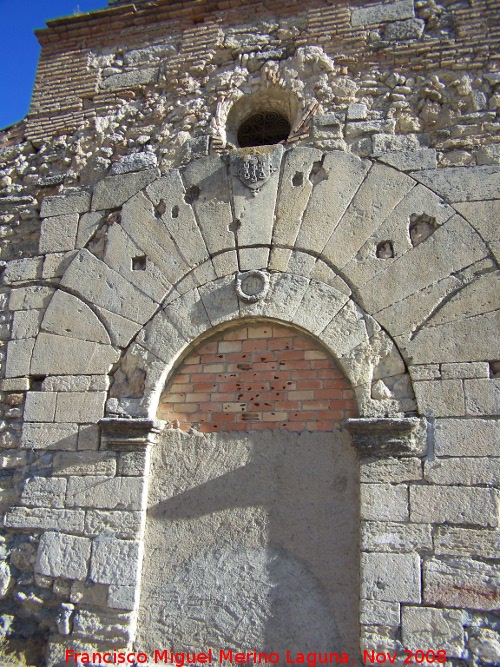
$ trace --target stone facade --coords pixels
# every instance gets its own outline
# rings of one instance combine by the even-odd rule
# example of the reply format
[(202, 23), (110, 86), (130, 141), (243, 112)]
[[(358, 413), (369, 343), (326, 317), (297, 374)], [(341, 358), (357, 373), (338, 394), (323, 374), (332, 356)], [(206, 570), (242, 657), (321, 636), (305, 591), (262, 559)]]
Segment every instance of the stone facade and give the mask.
[[(30, 112), (24, 122), (0, 132), (1, 365), (0, 500), (3, 522), (0, 549), (0, 625), (12, 648), (23, 648), (32, 664), (65, 665), (65, 651), (168, 649), (199, 651), (210, 648), (348, 652), (355, 665), (423, 650), (428, 663), (445, 651), (448, 665), (500, 665), (499, 408), (500, 90), (498, 4), (492, 0), (360, 2), (176, 3), (114, 0), (106, 10), (51, 21), (38, 35), (43, 48)], [(254, 113), (283, 115), (292, 129), (280, 144), (238, 148), (238, 127)]]

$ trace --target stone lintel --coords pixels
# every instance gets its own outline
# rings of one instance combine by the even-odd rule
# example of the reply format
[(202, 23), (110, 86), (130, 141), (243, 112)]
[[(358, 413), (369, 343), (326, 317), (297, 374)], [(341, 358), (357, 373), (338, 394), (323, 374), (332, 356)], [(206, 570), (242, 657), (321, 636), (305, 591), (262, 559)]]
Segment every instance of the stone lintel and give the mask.
[(101, 428), (101, 442), (107, 449), (140, 449), (156, 443), (159, 434), (163, 428), (164, 423), (160, 420), (143, 418), (134, 419), (126, 418), (104, 418), (99, 421)]
[(422, 456), (426, 452), (422, 450), (422, 445), (425, 441), (426, 423), (424, 419), (415, 417), (385, 418), (373, 417), (375, 418), (355, 418), (347, 420), (346, 427), (353, 437), (353, 442), (362, 457), (385, 457), (399, 455), (407, 456), (412, 455)]

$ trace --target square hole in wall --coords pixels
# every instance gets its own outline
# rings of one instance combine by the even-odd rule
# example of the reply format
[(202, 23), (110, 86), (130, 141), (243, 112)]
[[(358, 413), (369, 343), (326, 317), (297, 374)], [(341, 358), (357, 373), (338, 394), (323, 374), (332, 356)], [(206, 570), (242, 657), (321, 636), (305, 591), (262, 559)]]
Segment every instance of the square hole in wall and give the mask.
[(146, 261), (147, 259), (145, 255), (141, 256), (139, 256), (132, 258), (132, 270), (135, 271), (145, 271), (146, 269)]

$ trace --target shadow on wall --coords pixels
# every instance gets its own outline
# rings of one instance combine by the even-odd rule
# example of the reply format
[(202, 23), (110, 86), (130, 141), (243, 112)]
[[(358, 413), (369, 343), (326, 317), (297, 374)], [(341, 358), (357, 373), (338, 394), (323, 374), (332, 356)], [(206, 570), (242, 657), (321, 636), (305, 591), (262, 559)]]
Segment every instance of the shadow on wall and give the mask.
[(346, 432), (288, 434), (282, 431), (227, 434), (187, 435), (179, 431), (166, 431), (156, 450), (153, 461), (137, 647), (150, 652), (161, 646), (179, 651), (214, 649), (217, 659), (222, 648), (280, 654), (279, 664), (285, 664), (287, 649), (293, 658), (297, 652), (348, 652), (355, 659), (359, 652), (358, 600), (359, 596), (359, 482), (356, 458)]

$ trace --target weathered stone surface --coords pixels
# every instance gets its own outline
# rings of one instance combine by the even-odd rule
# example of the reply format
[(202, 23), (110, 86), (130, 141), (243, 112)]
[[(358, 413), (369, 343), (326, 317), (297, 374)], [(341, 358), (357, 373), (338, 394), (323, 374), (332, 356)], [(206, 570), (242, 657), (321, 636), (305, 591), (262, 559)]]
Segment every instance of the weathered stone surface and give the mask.
[(98, 182), (94, 188), (92, 200), (92, 210), (95, 211), (106, 209), (116, 208), (122, 205), (160, 175), (158, 169), (147, 169), (149, 170), (126, 174), (122, 174), (108, 177)]
[(360, 481), (363, 483), (398, 483), (422, 479), (423, 475), (421, 461), (415, 458), (400, 459), (396, 458), (383, 458), (385, 459), (367, 460), (363, 460), (360, 466)]
[(435, 647), (446, 651), (446, 657), (462, 657), (464, 649), (464, 624), (463, 612), (449, 609), (438, 609), (423, 607), (419, 608), (402, 606), (402, 642), (404, 646), (415, 652), (425, 647)]
[(74, 623), (73, 636), (78, 637), (88, 638), (94, 641), (106, 641), (108, 648), (111, 642), (113, 647), (123, 645), (128, 645), (132, 638), (132, 627), (130, 615), (116, 612), (83, 609), (78, 610), (74, 618)]
[(87, 452), (59, 452), (54, 456), (53, 463), (53, 475), (57, 476), (62, 475), (95, 475), (114, 476), (116, 469), (116, 457), (113, 453), (101, 452), (98, 453), (85, 451)]
[(14, 378), (18, 376), (29, 375), (31, 359), (36, 338), (29, 338), (27, 339), (12, 340), (8, 343), (7, 352), (7, 357), (5, 371), (6, 378)]
[(497, 631), (485, 628), (477, 630), (475, 634), (469, 641), (469, 646), (475, 658), (479, 658), (484, 663), (494, 665), (500, 663), (500, 643)]
[(149, 474), (149, 453), (146, 451), (131, 451), (129, 452), (125, 451), (120, 453), (117, 471), (120, 476), (144, 476)]
[(145, 69), (135, 69), (106, 77), (101, 84), (101, 89), (110, 91), (119, 90), (125, 88), (133, 88), (151, 83), (155, 80), (158, 74), (158, 68), (147, 68)]
[(387, 602), (375, 600), (360, 600), (360, 621), (362, 625), (379, 625), (397, 627), (400, 625), (400, 605), (396, 602)]
[(239, 304), (235, 290), (235, 282), (231, 275), (199, 288), (199, 292), (209, 318), (213, 326), (222, 322), (239, 317)]
[(395, 486), (388, 484), (361, 484), (361, 518), (376, 521), (408, 521), (409, 517), (408, 498), (408, 488), (404, 485)]
[(370, 164), (352, 155), (339, 151), (335, 151), (326, 154), (321, 169), (318, 173), (318, 181), (314, 188), (296, 240), (296, 247), (321, 252), (332, 233), (336, 228), (355, 194), (365, 178), (369, 168)]
[[(276, 277), (274, 275), (270, 281), (270, 288), (264, 300), (263, 307), (259, 310), (263, 315), (281, 320), (286, 322), (293, 321), (293, 317), (300, 304), (308, 286), (309, 280), (300, 276), (287, 274), (283, 274)], [(252, 309), (248, 304), (240, 303), (240, 309), (242, 316), (250, 313)], [(260, 306), (261, 302), (257, 302), (256, 307)]]
[(366, 8), (353, 8), (351, 12), (351, 23), (352, 27), (356, 27), (390, 21), (395, 21), (414, 17), (414, 8), (413, 3), (409, 0), (398, 0), (394, 2), (379, 4)]
[(187, 343), (178, 330), (172, 323), (163, 311), (160, 311), (147, 325), (140, 333), (136, 340), (148, 350), (164, 361), (169, 362), (176, 358), (180, 351), (187, 346)]
[(100, 375), (55, 375), (46, 377), (42, 383), (42, 390), (51, 392), (54, 391), (59, 392), (86, 391), (90, 390), (95, 391), (106, 391), (109, 387), (109, 377)]
[(128, 585), (117, 585), (111, 584), (109, 588), (108, 606), (113, 609), (121, 609), (131, 611), (135, 609), (138, 602), (139, 595), (138, 594), (138, 587), (134, 585), (126, 586)]
[(413, 173), (413, 177), (427, 186), (450, 202), (463, 202), (493, 199), (497, 198), (500, 188), (500, 166), (478, 166), (476, 167), (453, 167), (436, 170), (425, 170)]
[(84, 524), (85, 512), (80, 510), (49, 509), (33, 507), (28, 508), (22, 507), (11, 507), (5, 515), (4, 524), (7, 527), (19, 529), (46, 530), (59, 532), (84, 533)]
[[(317, 280), (310, 280), (299, 304), (293, 315), (293, 322), (307, 331), (317, 335), (322, 331), (344, 305), (348, 300), (348, 296), (334, 288)], [(315, 304), (316, 307), (311, 308), (311, 304)]]
[(477, 486), (477, 485), (500, 486), (500, 460), (492, 458), (463, 458), (455, 458), (439, 459), (432, 461), (426, 461), (424, 465), (424, 478), (433, 484), (446, 485)]
[(361, 585), (361, 598), (393, 602), (414, 602), (419, 603), (421, 598), (420, 591), (420, 560), (417, 554), (366, 553), (361, 555), (362, 578)]
[(73, 424), (28, 423), (25, 423), (23, 427), (21, 446), (30, 449), (46, 449), (69, 450), (76, 450), (77, 444), (78, 427)]
[(500, 457), (500, 424), (498, 420), (476, 419), (461, 420), (457, 419), (437, 419), (435, 433), (435, 452), (440, 456), (465, 456), (470, 457), (493, 456)]
[(40, 253), (47, 253), (68, 251), (75, 248), (79, 218), (77, 213), (64, 215), (47, 218), (42, 221), (39, 249)]
[(34, 280), (41, 277), (42, 271), (42, 266), (43, 258), (36, 257), (38, 258), (25, 258), (18, 260), (8, 261), (2, 274), (2, 280), (4, 284), (10, 284), (23, 281)]
[(110, 478), (99, 476), (90, 476), (88, 477), (72, 477), (68, 478), (67, 499), (67, 507), (83, 507), (105, 509), (114, 509), (137, 510), (142, 509), (142, 499), (144, 487), (144, 478)]
[(141, 328), (141, 325), (133, 321), (123, 317), (104, 308), (97, 308), (101, 319), (106, 327), (113, 345), (123, 348), (127, 347), (131, 341)]
[(444, 379), (452, 379), (461, 378), (466, 379), (485, 378), (489, 378), (489, 364), (485, 362), (474, 362), (468, 363), (465, 362), (461, 363), (445, 363), (441, 364), (441, 377)]
[(33, 286), (18, 288), (11, 291), (9, 302), (9, 310), (13, 311), (33, 309), (41, 309), (47, 306), (55, 290), (52, 288), (44, 286), (35, 285)]
[(495, 416), (500, 413), (500, 378), (493, 378), (491, 379), (477, 379), (465, 380), (464, 384), (465, 392), (466, 414), (474, 416), (490, 415)]
[(99, 426), (96, 424), (92, 424), (88, 425), (83, 425), (79, 427), (78, 438), (78, 450), (98, 450), (100, 443), (100, 437)]
[(139, 575), (140, 559), (141, 546), (139, 542), (113, 539), (104, 539), (94, 541), (90, 569), (90, 578), (97, 583), (110, 584), (132, 585), (137, 583)]
[(363, 521), (361, 531), (361, 544), (363, 550), (368, 551), (401, 552), (431, 551), (433, 546), (430, 525), (408, 524), (385, 522), (381, 516), (379, 521)]
[(46, 331), (63, 336), (106, 344), (110, 344), (110, 338), (105, 328), (91, 309), (78, 298), (59, 289), (54, 295), (45, 313), (41, 327)]
[(462, 382), (459, 380), (439, 380), (433, 381), (414, 382), (414, 389), (420, 412), (428, 416), (446, 417), (449, 416), (459, 416), (465, 414), (465, 400)]
[(361, 343), (368, 341), (368, 334), (363, 312), (352, 301), (348, 301), (325, 328), (319, 336), (321, 340), (332, 352), (335, 356), (340, 357), (346, 355)]
[[(229, 229), (234, 221), (230, 201), (230, 193), (227, 168), (219, 155), (202, 159), (193, 161), (183, 170), (182, 177), (187, 191), (199, 194), (191, 204), (194, 211), (204, 239), (210, 254), (212, 255), (223, 250), (235, 248), (235, 234)], [(198, 193), (195, 188), (199, 189)]]
[(40, 212), (41, 218), (45, 218), (89, 211), (91, 198), (91, 193), (87, 191), (83, 190), (82, 191), (63, 195), (49, 196), (43, 200)]
[(76, 242), (76, 248), (80, 248), (86, 245), (100, 225), (104, 217), (103, 212), (101, 211), (87, 212), (80, 216), (77, 233)]
[(212, 257), (212, 264), (217, 277), (223, 277), (230, 274), (234, 274), (238, 269), (238, 259), (236, 251), (228, 251)]
[(171, 302), (164, 308), (164, 312), (167, 317), (180, 333), (185, 340), (191, 341), (211, 328), (211, 324), (200, 296), (196, 289), (186, 293), (179, 298)]
[(43, 575), (70, 579), (85, 580), (88, 574), (88, 567), (91, 550), (91, 540), (81, 537), (52, 532), (45, 532), (41, 538), (37, 558), (36, 571)]
[(467, 202), (455, 204), (456, 209), (471, 225), (481, 236), (487, 242), (500, 240), (500, 231), (498, 225), (498, 220), (500, 217), (500, 200), (491, 200), (483, 202)]
[(142, 152), (138, 153), (134, 153), (122, 157), (113, 163), (110, 171), (110, 175), (121, 174), (153, 168), (157, 167), (158, 161), (156, 155), (153, 153)]
[(14, 378), (12, 379), (6, 379), (0, 380), (0, 391), (6, 391), (4, 392), (15, 391), (21, 391), (23, 392), (29, 389), (29, 378)]
[(14, 313), (11, 334), (12, 339), (23, 339), (34, 338), (38, 333), (43, 312), (35, 309), (30, 310), (18, 311)]
[(490, 565), (471, 558), (457, 558), (443, 560), (434, 558), (424, 563), (423, 575), (424, 587), (424, 602), (427, 604), (464, 609), (493, 610), (498, 608), (500, 593), (500, 564)]
[(87, 510), (85, 517), (85, 533), (89, 536), (109, 535), (121, 539), (138, 539), (141, 529), (141, 514), (137, 512), (121, 510), (114, 511)]
[(103, 416), (106, 397), (106, 392), (71, 392), (58, 394), (56, 411), (54, 420), (58, 422), (95, 423)]
[(44, 263), (43, 264), (42, 277), (44, 280), (48, 280), (56, 278), (61, 278), (64, 274), (69, 265), (77, 253), (77, 249), (65, 252), (49, 253), (45, 255)]
[(124, 317), (139, 323), (144, 323), (149, 319), (155, 310), (156, 306), (155, 302), (140, 291), (118, 273), (110, 268), (83, 248), (72, 262), (61, 281), (61, 285), (81, 295), (89, 302), (102, 307)]
[(436, 529), (434, 536), (435, 553), (438, 555), (448, 555), (469, 556), (488, 559), (500, 559), (500, 532), (497, 530), (493, 530), (458, 528), (450, 526), (443, 526)]
[(29, 422), (50, 422), (54, 420), (57, 393), (39, 392), (32, 391), (27, 394), (24, 413), (24, 419)]
[[(46, 333), (41, 333), (36, 340), (33, 352), (30, 369), (32, 374), (45, 375), (50, 373), (59, 374), (93, 374), (108, 373), (111, 367), (119, 358), (119, 352), (112, 346), (69, 337)], [(47, 419), (42, 421), (51, 421)]]
[(26, 480), (22, 493), (20, 503), (25, 506), (44, 507), (59, 509), (64, 508), (65, 503), (66, 485), (67, 483), (66, 479), (62, 479), (39, 477), (33, 477)]
[(437, 164), (437, 155), (435, 149), (427, 148), (416, 148), (415, 150), (397, 151), (389, 151), (379, 156), (380, 161), (402, 171), (411, 171), (415, 170), (436, 168)]
[(492, 489), (448, 486), (411, 486), (410, 491), (410, 521), (418, 523), (444, 523), (498, 527), (498, 511), (496, 503), (498, 502), (498, 492)]
[(259, 248), (238, 248), (237, 253), (239, 262), (239, 266), (242, 271), (265, 269), (267, 267), (269, 259), (269, 248), (265, 247)]

